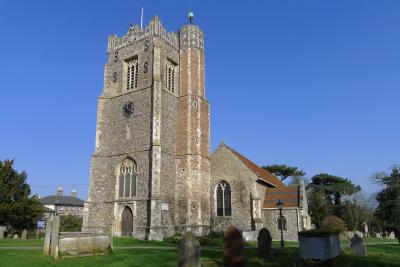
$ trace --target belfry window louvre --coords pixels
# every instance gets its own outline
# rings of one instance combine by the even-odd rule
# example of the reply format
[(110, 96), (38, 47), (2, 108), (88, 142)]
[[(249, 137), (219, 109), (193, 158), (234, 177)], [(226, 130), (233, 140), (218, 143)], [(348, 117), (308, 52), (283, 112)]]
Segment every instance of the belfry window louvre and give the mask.
[(173, 93), (175, 92), (175, 71), (176, 65), (168, 61), (167, 61), (165, 69), (165, 85), (167, 90)]
[(139, 59), (135, 58), (127, 62), (127, 74), (126, 79), (127, 77), (126, 84), (126, 89), (129, 90), (136, 88), (137, 88), (138, 84), (138, 60)]
[(222, 181), (217, 184), (215, 192), (216, 200), (216, 210), (217, 216), (231, 216), (232, 214), (231, 199), (231, 188), (229, 184), (225, 181)]
[(137, 179), (137, 172), (135, 163), (131, 160), (129, 159), (125, 159), (121, 164), (119, 168), (119, 197), (124, 198), (136, 197), (136, 193), (137, 187), (136, 189)]

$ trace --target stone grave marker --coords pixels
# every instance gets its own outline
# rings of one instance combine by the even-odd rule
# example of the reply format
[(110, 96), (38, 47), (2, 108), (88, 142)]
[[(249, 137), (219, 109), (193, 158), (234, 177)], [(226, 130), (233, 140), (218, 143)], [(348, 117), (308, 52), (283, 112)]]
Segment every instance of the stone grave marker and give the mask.
[(363, 242), (363, 240), (359, 235), (355, 234), (353, 238), (351, 240), (351, 254), (357, 256), (366, 256), (366, 248)]
[(380, 238), (381, 240), (382, 236), (381, 233), (376, 233), (376, 238)]
[(245, 263), (245, 258), (243, 248), (244, 250), (244, 244), (242, 236), (238, 229), (231, 225), (224, 231), (223, 246), (223, 263), (225, 267), (243, 267)]
[(178, 267), (200, 267), (201, 265), (200, 254), (201, 256), (201, 248), (199, 243), (196, 237), (190, 232), (186, 232), (180, 241), (179, 246), (179, 256)]
[(390, 233), (388, 237), (390, 239), (396, 239), (395, 233), (393, 231), (391, 232)]
[(25, 228), (22, 232), (21, 237), (21, 239), (26, 239), (27, 235), (27, 231)]
[(18, 234), (14, 234), (13, 239), (18, 239)]
[(59, 249), (58, 245), (59, 243), (59, 233), (60, 221), (60, 217), (58, 216), (54, 216), (56, 217), (53, 217), (51, 229), (51, 234), (50, 251), (51, 255), (54, 259), (58, 259)]
[(354, 237), (354, 232), (348, 231), (347, 234), (348, 239), (350, 239)]
[(50, 253), (50, 242), (51, 236), (52, 222), (53, 218), (49, 218), (46, 222), (45, 236), (44, 245), (43, 251), (44, 255), (49, 255)]
[(259, 233), (258, 236), (257, 240), (258, 242), (258, 248), (257, 255), (260, 257), (267, 258), (271, 258), (273, 254), (272, 253), (272, 238), (270, 233), (268, 229), (264, 228), (262, 228)]
[(1, 226), (0, 227), (0, 239), (3, 239), (4, 237), (5, 227)]

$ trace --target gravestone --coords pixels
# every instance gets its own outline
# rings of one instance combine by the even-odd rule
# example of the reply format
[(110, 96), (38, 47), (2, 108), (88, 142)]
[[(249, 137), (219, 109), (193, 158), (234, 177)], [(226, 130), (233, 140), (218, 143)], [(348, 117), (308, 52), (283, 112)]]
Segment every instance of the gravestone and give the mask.
[(376, 238), (380, 238), (381, 240), (382, 236), (381, 233), (376, 233)]
[(238, 229), (231, 225), (224, 231), (223, 246), (223, 263), (225, 267), (243, 267), (245, 262), (244, 251), (243, 252), (244, 247), (243, 240), (242, 236)]
[(0, 239), (3, 239), (4, 237), (5, 227), (1, 226), (0, 227)]
[(196, 237), (190, 232), (186, 232), (180, 241), (179, 246), (179, 257), (178, 266), (181, 267), (200, 267), (201, 265), (200, 257), (201, 253), (201, 248), (199, 243)]
[(355, 256), (366, 256), (366, 250), (365, 246), (363, 242), (363, 240), (359, 235), (355, 234), (353, 238), (351, 240), (351, 254)]
[(13, 239), (18, 239), (18, 234), (14, 234)]
[(390, 239), (396, 239), (395, 233), (393, 231), (391, 232), (390, 233), (388, 237)]
[(22, 232), (21, 237), (21, 239), (26, 239), (27, 235), (27, 231), (25, 228)]
[(49, 218), (46, 222), (45, 237), (44, 246), (43, 251), (44, 255), (49, 255), (50, 253), (50, 242), (51, 236), (52, 222), (53, 218)]
[(267, 258), (271, 258), (272, 256), (272, 238), (270, 233), (268, 229), (264, 228), (262, 228), (259, 233), (257, 240), (258, 240), (258, 250), (257, 255), (260, 257)]
[(58, 259), (59, 249), (58, 245), (59, 243), (59, 232), (60, 222), (60, 218), (59, 216), (55, 216), (52, 221), (51, 232), (50, 252), (51, 256), (55, 259)]
[(356, 231), (355, 234), (356, 234), (360, 237), (363, 237), (363, 233), (359, 231)]
[(354, 237), (354, 232), (348, 231), (347, 234), (348, 239), (350, 239)]

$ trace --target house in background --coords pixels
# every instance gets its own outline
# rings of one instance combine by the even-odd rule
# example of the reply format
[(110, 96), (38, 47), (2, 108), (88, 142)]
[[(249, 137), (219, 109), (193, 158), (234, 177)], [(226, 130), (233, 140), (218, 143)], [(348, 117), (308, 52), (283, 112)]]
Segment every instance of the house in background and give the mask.
[(83, 208), (84, 200), (78, 198), (76, 190), (72, 190), (71, 196), (64, 196), (62, 187), (58, 187), (56, 195), (52, 195), (44, 197), (39, 199), (42, 204), (43, 204), (44, 208), (44, 218), (46, 219), (52, 217), (56, 215), (72, 215), (83, 216)]

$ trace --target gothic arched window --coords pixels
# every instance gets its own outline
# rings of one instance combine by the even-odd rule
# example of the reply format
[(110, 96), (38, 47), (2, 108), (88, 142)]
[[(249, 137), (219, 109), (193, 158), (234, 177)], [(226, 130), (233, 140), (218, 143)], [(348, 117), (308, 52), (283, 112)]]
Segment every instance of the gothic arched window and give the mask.
[(123, 197), (127, 198), (136, 196), (137, 173), (137, 170), (135, 162), (131, 159), (129, 158), (125, 158), (121, 163), (119, 169), (119, 197)]
[(215, 189), (216, 203), (216, 210), (217, 216), (231, 216), (232, 214), (231, 201), (231, 188), (229, 184), (225, 181), (220, 181), (217, 185)]
[(278, 226), (278, 230), (282, 230), (281, 229), (283, 225), (283, 230), (285, 230), (286, 232), (287, 228), (287, 221), (285, 217), (283, 215), (282, 217), (277, 219)]

